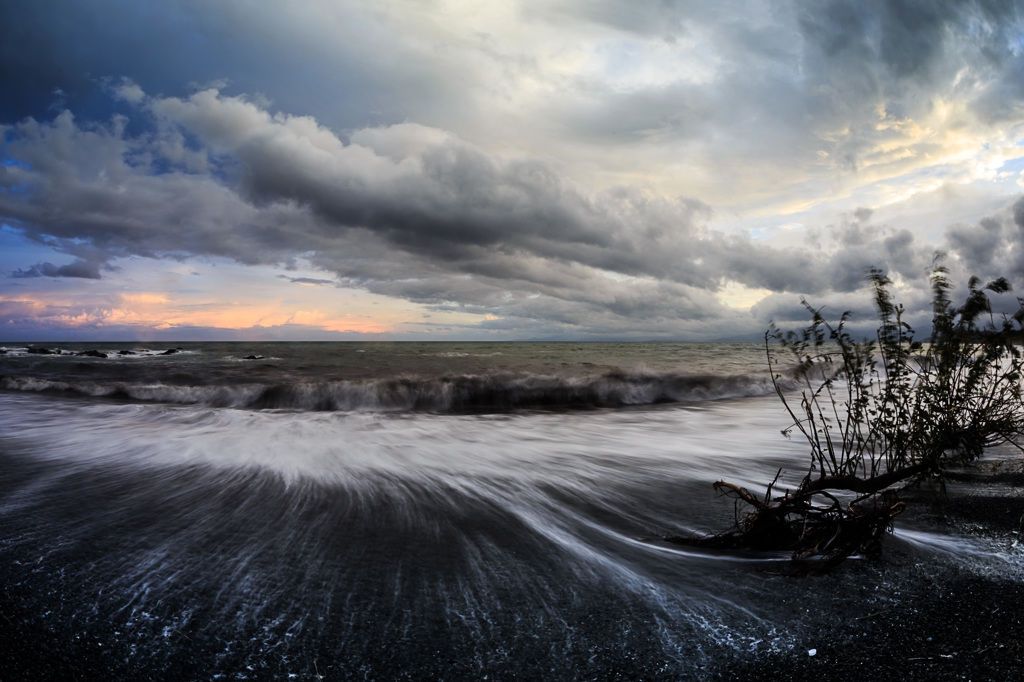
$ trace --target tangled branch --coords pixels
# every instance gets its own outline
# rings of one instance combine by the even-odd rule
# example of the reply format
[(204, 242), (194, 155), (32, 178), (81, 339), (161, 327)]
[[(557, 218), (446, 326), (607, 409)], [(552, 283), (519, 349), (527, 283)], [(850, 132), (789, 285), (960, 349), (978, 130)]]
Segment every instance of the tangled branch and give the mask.
[[(1017, 344), (1024, 336), (1024, 300), (1017, 298), (1018, 309), (1012, 316), (995, 317), (988, 295), (1009, 293), (1009, 282), (1001, 278), (982, 286), (977, 278), (970, 279), (964, 304), (952, 306), (947, 269), (936, 264), (931, 275), (933, 317), (931, 338), (927, 344), (914, 340), (914, 330), (904, 320), (904, 308), (893, 301), (890, 280), (878, 270), (868, 272), (880, 324), (874, 340), (856, 341), (845, 328), (851, 313), (844, 313), (835, 325), (804, 300), (812, 324), (798, 332), (781, 333), (773, 324), (765, 336), (767, 362), (777, 394), (793, 422), (783, 433), (800, 433), (810, 446), (809, 470), (796, 490), (772, 499), (781, 470), (761, 499), (740, 487), (720, 480), (712, 487), (739, 505), (733, 529), (710, 537), (668, 539), (706, 547), (786, 551), (813, 570), (827, 570), (851, 555), (876, 553), (883, 536), (906, 505), (898, 499), (901, 488), (926, 481), (944, 488), (944, 473), (949, 467), (978, 459), (988, 447), (1004, 443), (1017, 444), (1024, 429), (1021, 379), (1024, 375), (1024, 360)], [(778, 351), (788, 356), (802, 387), (797, 405), (783, 384)]]

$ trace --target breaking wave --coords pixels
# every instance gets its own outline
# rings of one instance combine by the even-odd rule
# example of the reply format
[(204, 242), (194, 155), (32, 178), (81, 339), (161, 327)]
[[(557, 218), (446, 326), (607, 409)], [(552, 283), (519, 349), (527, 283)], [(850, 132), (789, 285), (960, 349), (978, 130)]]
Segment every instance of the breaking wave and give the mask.
[(764, 395), (774, 390), (768, 375), (743, 375), (723, 376), (614, 371), (596, 375), (572, 377), (526, 373), (500, 373), (423, 378), (407, 377), (355, 380), (254, 383), (235, 385), (174, 385), (161, 383), (113, 382), (80, 380), (67, 381), (30, 377), (0, 377), (0, 388), (13, 391), (59, 393), (98, 398), (249, 409), (274, 409), (304, 411), (370, 411), (460, 413), (501, 412), (528, 409), (588, 409), (693, 402)]

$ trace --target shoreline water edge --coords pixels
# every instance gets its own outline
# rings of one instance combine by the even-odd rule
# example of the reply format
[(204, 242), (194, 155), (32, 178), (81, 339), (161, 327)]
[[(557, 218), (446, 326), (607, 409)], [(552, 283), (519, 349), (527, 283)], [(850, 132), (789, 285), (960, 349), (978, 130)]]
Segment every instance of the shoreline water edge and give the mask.
[(1024, 671), (1024, 626), (1017, 606), (1024, 595), (1024, 456), (1005, 446), (950, 474), (946, 499), (922, 489), (907, 492), (908, 507), (878, 560), (853, 559), (825, 576), (782, 576), (784, 556), (697, 551), (663, 542), (665, 535), (707, 532), (730, 524), (735, 510), (710, 489), (721, 477), (754, 488), (785, 470), (780, 486), (793, 485), (806, 470), (804, 448), (779, 434), (786, 425), (756, 344), (158, 344), (59, 344), (62, 354), (29, 353), (33, 345), (7, 343), (0, 363), (0, 679), (251, 679), (819, 679), (824, 675), (899, 675), (903, 679), (1006, 679)]

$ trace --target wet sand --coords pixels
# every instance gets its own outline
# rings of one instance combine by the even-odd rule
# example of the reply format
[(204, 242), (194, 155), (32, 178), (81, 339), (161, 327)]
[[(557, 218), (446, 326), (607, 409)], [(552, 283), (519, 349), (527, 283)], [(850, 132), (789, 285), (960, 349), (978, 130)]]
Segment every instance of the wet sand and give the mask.
[[(1003, 680), (1024, 678), (1024, 537), (1017, 535), (1024, 532), (1024, 459), (1017, 453), (997, 458), (988, 458), (950, 474), (944, 500), (925, 490), (905, 492), (908, 508), (903, 523), (911, 520), (964, 536), (982, 538), (1004, 548), (1011, 558), (1018, 557), (1016, 574), (963, 569), (956, 561), (921, 563), (918, 558), (887, 543), (880, 561), (842, 566), (832, 575), (805, 579), (822, 583), (822, 590), (842, 590), (842, 576), (875, 570), (887, 589), (899, 591), (888, 608), (858, 609), (855, 603), (847, 614), (835, 614), (831, 624), (823, 623), (822, 643), (811, 657), (808, 650), (738, 662), (720, 678), (755, 680), (890, 679), (919, 680)], [(813, 598), (808, 599), (808, 608), (815, 609)]]
[[(982, 539), (991, 546), (1006, 547), (1007, 570), (975, 568), (915, 551), (905, 543), (888, 542), (880, 560), (850, 561), (826, 576), (769, 578), (779, 595), (780, 630), (791, 626), (803, 632), (802, 645), (785, 653), (738, 656), (692, 672), (688, 677), (664, 673), (665, 669), (639, 651), (629, 670), (618, 672), (614, 660), (597, 672), (581, 670), (576, 679), (812, 680), (830, 679), (1003, 680), (1024, 677), (1024, 570), (1024, 551), (1013, 544), (1024, 520), (1024, 457), (1010, 456), (985, 460), (949, 476), (949, 495), (942, 503), (925, 490), (904, 495), (909, 504), (903, 523), (949, 530), (953, 535)], [(190, 639), (186, 633), (152, 634), (181, 638), (181, 655), (159, 669), (116, 644), (117, 638), (105, 629), (102, 621), (78, 614), (73, 604), (66, 604), (68, 618), (29, 612), (5, 575), (0, 578), (0, 680), (212, 680), (208, 662), (217, 658), (221, 671), (233, 667), (213, 645)], [(363, 679), (359, 672), (321, 660), (320, 666), (291, 679)], [(277, 679), (279, 671), (251, 669), (241, 660), (235, 672), (219, 679)], [(506, 670), (490, 671), (490, 679), (527, 679), (528, 661), (512, 661)], [(470, 679), (455, 662), (449, 679)], [(60, 591), (59, 581), (38, 588)], [(25, 572), (19, 568), (23, 590)], [(15, 572), (8, 565), (1, 572)]]

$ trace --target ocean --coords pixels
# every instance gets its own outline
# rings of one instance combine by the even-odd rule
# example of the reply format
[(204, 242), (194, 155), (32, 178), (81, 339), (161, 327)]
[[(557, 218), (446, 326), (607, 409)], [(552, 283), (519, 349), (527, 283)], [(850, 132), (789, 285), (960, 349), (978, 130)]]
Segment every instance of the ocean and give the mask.
[[(759, 491), (782, 469), (781, 489), (806, 474), (806, 445), (780, 433), (789, 423), (767, 372), (762, 344), (576, 343), (350, 343), (38, 344), (61, 354), (32, 353), (28, 344), (0, 346), (0, 560), (4, 573), (3, 616), (24, 623), (31, 641), (20, 646), (39, 655), (61, 648), (116, 679), (716, 679), (762, 656), (801, 655), (827, 647), (822, 624), (873, 612), (898, 600), (899, 587), (882, 561), (853, 560), (830, 576), (797, 579), (778, 574), (786, 556), (702, 551), (667, 542), (664, 537), (724, 530), (734, 521), (734, 506), (710, 488), (720, 478)], [(886, 544), (892, 561), (924, 566), (951, 560), (970, 570), (1017, 570), (1021, 558), (1000, 544), (909, 521)]]

